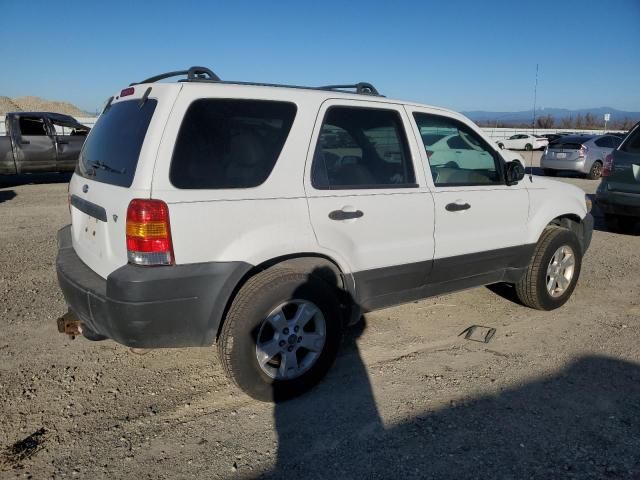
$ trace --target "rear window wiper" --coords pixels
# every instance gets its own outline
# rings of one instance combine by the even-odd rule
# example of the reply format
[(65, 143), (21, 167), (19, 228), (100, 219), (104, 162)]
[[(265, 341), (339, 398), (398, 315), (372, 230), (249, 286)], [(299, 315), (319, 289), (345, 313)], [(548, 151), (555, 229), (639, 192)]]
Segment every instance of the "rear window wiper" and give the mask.
[(113, 173), (123, 174), (127, 172), (125, 168), (119, 169), (117, 169), (101, 161), (89, 161), (88, 163), (94, 170), (96, 169), (100, 169)]

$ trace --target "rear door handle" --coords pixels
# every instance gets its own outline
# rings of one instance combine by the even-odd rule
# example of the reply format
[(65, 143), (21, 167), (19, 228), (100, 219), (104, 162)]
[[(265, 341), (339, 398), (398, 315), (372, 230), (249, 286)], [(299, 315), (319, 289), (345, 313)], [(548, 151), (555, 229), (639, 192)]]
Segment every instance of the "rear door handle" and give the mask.
[(461, 203), (450, 203), (445, 206), (446, 210), (452, 212), (466, 210), (470, 209), (471, 207), (469, 203), (459, 204)]
[(336, 210), (329, 213), (329, 218), (333, 220), (339, 221), (351, 219), (355, 219), (363, 217), (364, 213), (360, 210), (352, 211)]

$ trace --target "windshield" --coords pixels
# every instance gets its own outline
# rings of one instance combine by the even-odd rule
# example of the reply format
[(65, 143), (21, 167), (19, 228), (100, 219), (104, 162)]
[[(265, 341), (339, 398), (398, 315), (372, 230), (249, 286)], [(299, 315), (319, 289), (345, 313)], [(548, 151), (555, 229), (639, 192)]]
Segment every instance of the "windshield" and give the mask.
[(141, 149), (150, 122), (158, 101), (149, 99), (141, 107), (138, 100), (134, 100), (116, 103), (107, 108), (99, 118), (83, 146), (80, 156), (76, 173), (84, 177), (101, 182), (125, 187), (129, 187), (132, 183)]

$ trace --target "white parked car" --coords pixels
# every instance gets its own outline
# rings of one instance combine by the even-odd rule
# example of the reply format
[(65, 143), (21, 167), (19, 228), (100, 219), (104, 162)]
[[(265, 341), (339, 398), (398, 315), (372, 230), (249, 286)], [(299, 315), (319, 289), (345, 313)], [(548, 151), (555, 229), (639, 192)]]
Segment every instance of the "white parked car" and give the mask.
[(507, 138), (496, 141), (500, 148), (519, 150), (536, 150), (543, 149), (549, 144), (548, 139), (540, 136), (525, 134), (517, 134)]
[[(309, 88), (223, 82), (206, 68), (194, 67), (187, 71), (159, 75), (114, 94), (87, 139), (69, 187), (71, 224), (58, 232), (57, 274), (69, 311), (57, 321), (60, 331), (96, 340), (109, 339), (137, 348), (207, 346), (217, 342), (219, 358), (230, 378), (249, 395), (260, 400), (277, 400), (299, 394), (319, 381), (334, 361), (344, 326), (359, 320), (361, 313), (444, 293), (500, 282), (512, 283), (523, 305), (549, 311), (566, 303), (577, 284), (583, 256), (590, 243), (593, 222), (581, 189), (540, 177), (525, 178), (521, 163), (505, 161), (501, 151), (468, 118), (449, 110), (384, 98), (369, 84), (333, 87)], [(184, 82), (155, 83), (176, 74), (187, 74)]]

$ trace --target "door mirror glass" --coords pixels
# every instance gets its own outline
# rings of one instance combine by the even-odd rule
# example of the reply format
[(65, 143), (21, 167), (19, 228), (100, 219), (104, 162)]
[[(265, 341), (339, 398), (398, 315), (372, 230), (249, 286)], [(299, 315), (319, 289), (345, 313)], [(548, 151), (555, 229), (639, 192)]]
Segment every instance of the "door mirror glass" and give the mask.
[(525, 174), (525, 170), (523, 165), (518, 161), (512, 161), (505, 164), (505, 181), (508, 186), (515, 185), (524, 178)]

